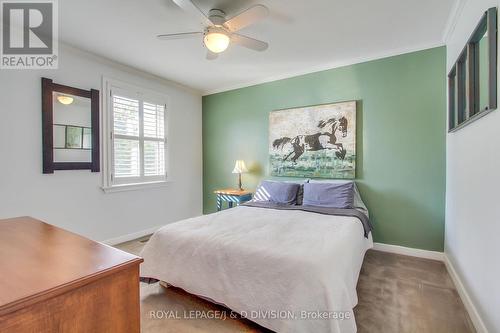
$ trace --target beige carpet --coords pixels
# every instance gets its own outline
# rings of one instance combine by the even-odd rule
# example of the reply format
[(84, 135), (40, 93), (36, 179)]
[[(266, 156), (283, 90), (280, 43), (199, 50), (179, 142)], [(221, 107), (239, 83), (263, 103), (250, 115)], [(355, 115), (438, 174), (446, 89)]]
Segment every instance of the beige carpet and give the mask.
[[(359, 302), (354, 311), (359, 333), (419, 333), (423, 332), (436, 333), (462, 333), (475, 332), (469, 318), (443, 263), (435, 261), (385, 253), (371, 250), (366, 255), (357, 287)], [(238, 318), (229, 318), (229, 310), (215, 305), (176, 288), (163, 288), (157, 284), (151, 285), (141, 284), (141, 293), (142, 333), (163, 332), (188, 333), (209, 332), (267, 332), (269, 331), (249, 321)], [(145, 238), (117, 245), (117, 247), (131, 253), (138, 254), (144, 245)], [(207, 315), (215, 316), (217, 318), (198, 318)], [(226, 318), (221, 318), (221, 312), (226, 312)]]

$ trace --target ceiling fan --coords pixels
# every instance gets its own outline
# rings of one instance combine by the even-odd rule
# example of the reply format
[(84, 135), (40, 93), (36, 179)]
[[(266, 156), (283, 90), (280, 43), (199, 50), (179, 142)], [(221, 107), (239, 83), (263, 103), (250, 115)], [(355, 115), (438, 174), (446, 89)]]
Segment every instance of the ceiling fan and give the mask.
[(257, 5), (253, 6), (232, 18), (226, 19), (224, 11), (217, 9), (211, 9), (207, 16), (200, 10), (192, 0), (174, 0), (172, 1), (187, 12), (197, 17), (205, 27), (204, 31), (196, 32), (189, 32), (170, 34), (161, 34), (156, 37), (161, 40), (168, 40), (190, 38), (203, 36), (203, 41), (205, 46), (208, 50), (206, 58), (210, 60), (216, 59), (220, 53), (226, 50), (231, 42), (256, 51), (265, 51), (268, 47), (268, 43), (246, 36), (236, 33), (236, 32), (245, 27), (251, 25), (264, 18), (269, 14), (268, 8), (263, 5)]

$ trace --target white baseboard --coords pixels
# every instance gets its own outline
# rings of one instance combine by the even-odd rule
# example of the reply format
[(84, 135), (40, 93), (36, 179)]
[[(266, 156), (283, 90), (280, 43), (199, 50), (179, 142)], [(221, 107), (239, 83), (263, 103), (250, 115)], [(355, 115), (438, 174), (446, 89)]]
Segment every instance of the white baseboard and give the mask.
[(432, 251), (413, 248), (406, 247), (395, 245), (380, 243), (374, 243), (374, 250), (410, 256), (435, 260), (444, 261), (444, 253), (442, 252)]
[(157, 226), (129, 234), (117, 237), (102, 241), (102, 243), (109, 245), (114, 245), (129, 241), (143, 237), (152, 234), (162, 227), (163, 225), (161, 226)]
[(449, 273), (454, 283), (458, 293), (466, 309), (477, 332), (478, 333), (489, 333), (483, 321), (480, 316), (478, 311), (465, 287), (460, 278), (453, 265), (446, 254), (444, 254), (444, 262)]

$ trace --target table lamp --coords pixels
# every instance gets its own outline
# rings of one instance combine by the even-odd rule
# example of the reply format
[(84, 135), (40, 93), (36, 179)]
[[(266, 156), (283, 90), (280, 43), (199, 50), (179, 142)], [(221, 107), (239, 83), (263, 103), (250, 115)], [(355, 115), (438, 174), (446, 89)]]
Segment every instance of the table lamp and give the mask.
[(239, 190), (242, 191), (243, 191), (241, 179), (241, 174), (244, 173), (248, 172), (248, 170), (243, 160), (237, 160), (235, 164), (235, 166), (232, 172), (234, 174), (238, 173), (238, 182)]

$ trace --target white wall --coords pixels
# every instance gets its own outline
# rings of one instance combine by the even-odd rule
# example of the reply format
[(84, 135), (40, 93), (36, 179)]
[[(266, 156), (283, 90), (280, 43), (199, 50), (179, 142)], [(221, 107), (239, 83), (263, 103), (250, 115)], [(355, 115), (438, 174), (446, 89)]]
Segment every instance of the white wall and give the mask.
[[(456, 132), (447, 135), (447, 197), (445, 239), (445, 251), (465, 286), (487, 329), (491, 332), (500, 332), (500, 285), (499, 281), (500, 273), (499, 245), (500, 239), (500, 198), (498, 190), (500, 189), (500, 109)], [(447, 40), (447, 65), (450, 70), (484, 11), (491, 7), (498, 6), (498, 0), (467, 0), (458, 18), (457, 24)]]
[[(181, 86), (66, 46), (61, 46), (59, 56), (59, 70), (0, 70), (0, 219), (28, 215), (97, 240), (105, 240), (202, 214), (202, 119), (201, 94)], [(52, 78), (54, 82), (86, 89), (101, 89), (103, 75), (164, 93), (170, 97), (169, 121), (170, 159), (170, 175), (173, 181), (165, 187), (159, 188), (106, 194), (101, 190), (102, 174), (88, 171), (57, 171), (53, 174), (42, 175), (41, 77)]]

